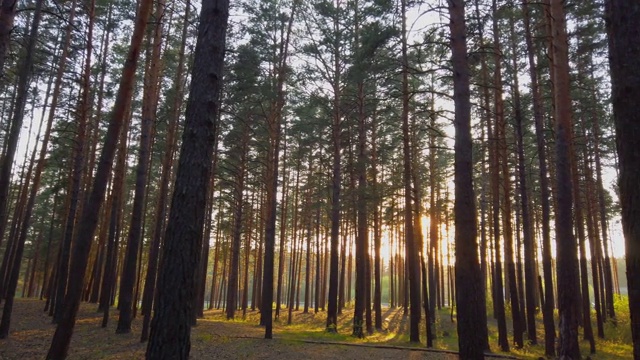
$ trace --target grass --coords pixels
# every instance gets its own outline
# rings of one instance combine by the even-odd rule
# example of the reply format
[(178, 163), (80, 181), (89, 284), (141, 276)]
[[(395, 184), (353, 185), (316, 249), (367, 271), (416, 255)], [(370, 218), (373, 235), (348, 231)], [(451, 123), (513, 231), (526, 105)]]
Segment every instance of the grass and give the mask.
[[(293, 311), (293, 324), (287, 325), (288, 311), (282, 308), (280, 319), (274, 322), (274, 333), (276, 337), (288, 341), (345, 342), (359, 344), (370, 344), (409, 347), (425, 347), (425, 342), (418, 344), (409, 342), (408, 333), (408, 316), (403, 316), (402, 309), (383, 309), (384, 326), (382, 331), (376, 331), (362, 339), (351, 336), (352, 328), (353, 310), (348, 306), (338, 318), (337, 334), (325, 331), (326, 312), (304, 314), (300, 311)], [(605, 326), (605, 339), (596, 338), (596, 354), (589, 354), (589, 344), (585, 341), (580, 341), (583, 356), (595, 360), (631, 359), (632, 349), (629, 322), (628, 301), (626, 297), (618, 298), (615, 304), (617, 323), (607, 322)], [(488, 328), (489, 332), (489, 341), (492, 351), (498, 354), (511, 355), (524, 359), (535, 359), (544, 358), (544, 330), (541, 313), (537, 315), (536, 322), (538, 345), (533, 345), (527, 342), (522, 348), (516, 348), (513, 343), (513, 337), (511, 331), (511, 319), (507, 319), (509, 337), (511, 348), (509, 353), (500, 352), (498, 346), (498, 336), (496, 320), (492, 319), (489, 312)], [(450, 308), (444, 308), (437, 311), (436, 318), (436, 339), (433, 344), (435, 349), (457, 351), (458, 345), (456, 323), (451, 321)], [(259, 314), (255, 312), (248, 312), (246, 319), (234, 320), (256, 325), (259, 321)], [(213, 318), (222, 321), (224, 317), (222, 312), (214, 312)], [(425, 340), (426, 328), (425, 330), (424, 317), (421, 326), (422, 339)], [(592, 328), (596, 331), (595, 319)], [(592, 319), (596, 318), (594, 312)]]
[[(425, 343), (410, 343), (408, 337), (409, 317), (403, 315), (403, 309), (383, 308), (383, 329), (361, 339), (351, 336), (352, 328), (353, 310), (349, 305), (338, 318), (337, 334), (325, 331), (326, 312), (312, 312), (293, 311), (291, 324), (287, 324), (288, 310), (283, 308), (278, 319), (274, 322), (274, 342), (263, 341), (264, 329), (258, 325), (260, 314), (256, 311), (248, 311), (243, 319), (241, 310), (235, 320), (228, 321), (223, 310), (205, 311), (205, 319), (198, 319), (198, 326), (192, 329), (192, 351), (194, 359), (206, 358), (212, 347), (228, 355), (219, 358), (236, 358), (241, 355), (247, 358), (265, 358), (265, 354), (278, 358), (288, 351), (296, 354), (304, 352), (307, 359), (328, 358), (344, 359), (346, 350), (354, 353), (367, 352), (371, 358), (390, 350), (313, 344), (313, 342), (328, 343), (348, 343), (354, 345), (370, 345), (401, 348), (425, 348)], [(108, 329), (100, 328), (101, 315), (96, 313), (94, 304), (83, 304), (71, 347), (75, 352), (72, 358), (93, 359), (130, 359), (143, 357), (145, 345), (138, 342), (140, 319), (136, 319), (133, 324), (133, 333), (129, 335), (115, 335), (115, 309)], [(54, 330), (49, 320), (42, 312), (42, 302), (20, 299), (18, 303), (12, 335), (0, 347), (0, 358), (17, 359), (43, 358)], [(583, 356), (594, 360), (621, 359), (630, 359), (632, 351), (627, 298), (618, 298), (615, 304), (617, 323), (608, 322), (605, 327), (606, 339), (596, 339), (597, 354), (589, 355), (588, 342), (581, 342)], [(458, 347), (456, 323), (451, 320), (450, 309), (444, 308), (436, 312), (436, 334), (434, 349), (456, 351)], [(488, 329), (491, 349), (498, 354), (514, 356), (523, 359), (538, 359), (544, 356), (543, 345), (526, 344), (520, 350), (512, 346), (509, 354), (498, 352), (496, 321), (489, 316)], [(537, 319), (538, 340), (541, 344), (545, 338), (540, 314)], [(456, 355), (429, 353), (428, 359), (449, 359)], [(421, 328), (421, 334), (424, 341), (426, 331), (423, 317)], [(509, 341), (513, 341), (509, 328)]]

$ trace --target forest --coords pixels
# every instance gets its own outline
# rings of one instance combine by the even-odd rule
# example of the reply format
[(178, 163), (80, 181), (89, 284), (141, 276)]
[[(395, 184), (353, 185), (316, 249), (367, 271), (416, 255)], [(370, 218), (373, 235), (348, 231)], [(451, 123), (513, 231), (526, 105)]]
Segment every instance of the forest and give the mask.
[(5, 359), (45, 359), (388, 358), (471, 359), (501, 358), (562, 359), (640, 359), (640, 75), (640, 5), (630, 0), (201, 0), (0, 0), (0, 358)]

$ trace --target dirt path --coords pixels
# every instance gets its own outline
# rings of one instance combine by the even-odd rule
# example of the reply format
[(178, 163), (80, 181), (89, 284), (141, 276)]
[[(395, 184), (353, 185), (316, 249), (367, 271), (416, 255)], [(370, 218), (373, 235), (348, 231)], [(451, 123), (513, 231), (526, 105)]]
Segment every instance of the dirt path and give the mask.
[[(274, 340), (262, 340), (263, 329), (245, 322), (234, 322), (222, 321), (216, 313), (209, 313), (206, 319), (199, 321), (199, 325), (192, 330), (192, 342), (191, 359), (323, 359), (338, 359), (343, 360), (354, 359), (435, 359), (439, 360), (458, 359), (452, 354), (398, 349), (378, 348), (367, 346), (351, 346), (331, 344), (307, 343), (304, 338), (277, 333)], [(133, 333), (124, 335), (115, 335), (115, 328), (117, 312), (113, 311), (109, 326), (104, 329), (100, 327), (101, 315), (95, 312), (95, 305), (83, 304), (81, 308), (70, 349), (69, 359), (144, 359), (145, 344), (139, 342), (141, 322), (140, 317), (133, 321)], [(34, 300), (18, 300), (15, 306), (10, 339), (0, 340), (0, 359), (15, 360), (43, 359), (46, 355), (55, 327), (50, 323), (50, 319), (42, 310), (45, 303)]]

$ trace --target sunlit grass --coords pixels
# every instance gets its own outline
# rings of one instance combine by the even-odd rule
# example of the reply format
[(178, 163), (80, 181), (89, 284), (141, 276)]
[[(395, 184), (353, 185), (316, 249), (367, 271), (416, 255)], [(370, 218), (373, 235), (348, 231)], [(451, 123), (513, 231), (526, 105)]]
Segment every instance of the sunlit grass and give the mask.
[[(307, 314), (300, 311), (292, 311), (292, 324), (288, 324), (288, 308), (281, 308), (279, 318), (274, 321), (274, 337), (286, 342), (331, 342), (408, 347), (426, 347), (426, 327), (424, 315), (421, 324), (421, 343), (410, 343), (408, 334), (409, 316), (404, 314), (401, 308), (391, 309), (383, 307), (383, 330), (376, 331), (361, 338), (352, 336), (353, 307), (348, 305), (338, 317), (337, 333), (326, 332), (326, 311), (315, 313), (312, 308)], [(605, 324), (606, 339), (596, 339), (596, 354), (589, 354), (589, 342), (581, 341), (582, 356), (589, 355), (591, 359), (629, 359), (632, 351), (628, 313), (628, 301), (626, 297), (617, 299), (615, 305), (618, 319), (616, 324), (610, 321)], [(510, 311), (506, 308), (507, 318), (508, 337), (510, 344), (510, 353), (502, 353), (498, 346), (498, 337), (497, 324), (492, 315), (492, 306), (487, 304), (489, 342), (492, 352), (524, 359), (535, 359), (544, 358), (544, 330), (541, 313), (537, 313), (536, 322), (538, 345), (532, 345), (525, 339), (525, 346), (516, 349), (511, 329)], [(443, 308), (436, 311), (436, 319), (434, 349), (454, 351), (458, 349), (457, 326), (455, 319), (455, 312), (452, 320), (451, 308)], [(259, 325), (260, 312), (247, 310), (245, 318), (239, 310), (234, 320), (227, 320), (224, 310), (211, 310), (205, 312), (206, 318), (198, 321), (229, 321), (246, 324), (261, 332)], [(595, 313), (593, 327), (595, 332)], [(579, 333), (582, 339), (582, 328)]]

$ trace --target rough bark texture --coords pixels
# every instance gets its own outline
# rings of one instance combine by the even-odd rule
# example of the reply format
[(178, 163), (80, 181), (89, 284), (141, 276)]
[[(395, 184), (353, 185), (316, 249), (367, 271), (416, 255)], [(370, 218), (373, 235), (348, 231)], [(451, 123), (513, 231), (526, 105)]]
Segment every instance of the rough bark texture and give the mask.
[(464, 0), (448, 0), (449, 7), (454, 88), (455, 116), (454, 124), (456, 129), (455, 140), (455, 202), (454, 206), (455, 222), (455, 270), (458, 319), (459, 353), (461, 359), (484, 359), (484, 352), (488, 347), (487, 323), (485, 305), (485, 292), (482, 286), (481, 272), (478, 256), (475, 199), (472, 179), (472, 146), (471, 129), (470, 78), (467, 55)]
[(640, 28), (637, 24), (640, 19), (640, 8), (636, 2), (623, 0), (607, 0), (606, 4), (607, 14), (607, 28), (609, 35), (609, 48), (612, 83), (612, 98), (620, 173), (619, 182), (623, 229), (625, 237), (626, 265), (628, 284), (634, 359), (640, 359), (640, 189), (638, 185), (640, 181), (640, 114), (637, 110), (637, 100), (640, 96), (640, 66), (637, 62), (640, 58)]
[(571, 108), (567, 34), (566, 33), (566, 23), (562, 0), (552, 0), (550, 9), (552, 17), (552, 44), (554, 60), (553, 64), (554, 72), (553, 83), (555, 92), (556, 170), (557, 200), (556, 228), (557, 256), (559, 324), (560, 332), (558, 348), (558, 355), (562, 359), (580, 359), (580, 351), (578, 341), (578, 324), (577, 313), (578, 273), (577, 244), (573, 232), (573, 222), (572, 195), (573, 185), (571, 175), (571, 163), (570, 158), (572, 113)]
[(195, 290), (194, 280), (201, 248), (202, 234), (217, 122), (219, 107), (219, 93), (221, 89), (227, 25), (229, 13), (229, 0), (206, 0), (202, 4), (192, 75), (191, 87), (185, 115), (186, 120), (171, 208), (163, 248), (163, 263), (158, 280), (158, 300), (151, 326), (151, 332), (146, 354), (146, 359), (188, 359), (190, 348), (190, 335), (191, 315)]

